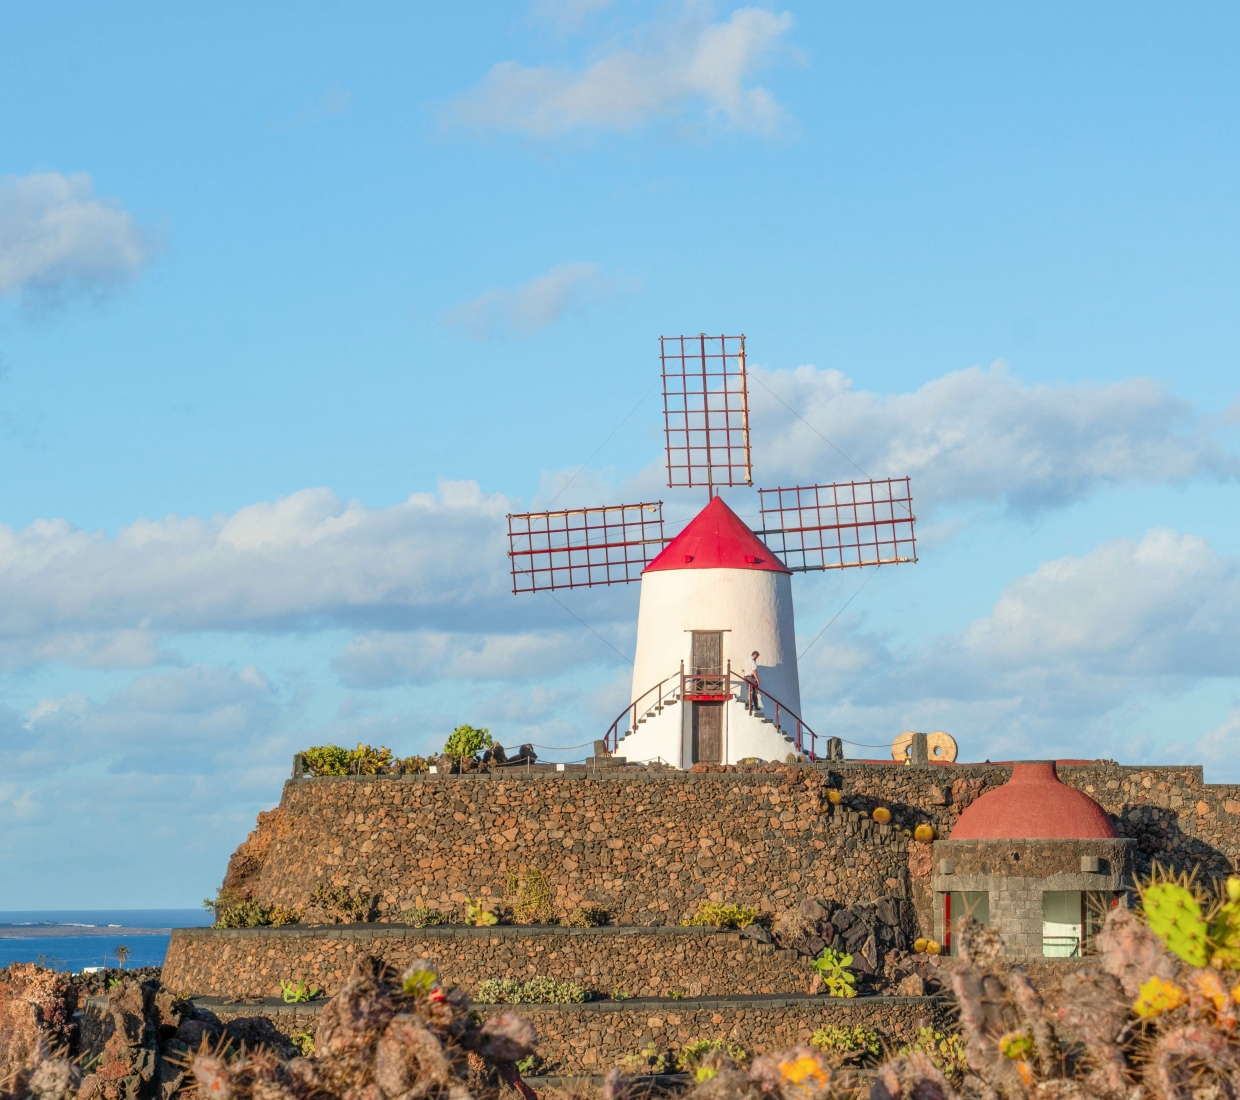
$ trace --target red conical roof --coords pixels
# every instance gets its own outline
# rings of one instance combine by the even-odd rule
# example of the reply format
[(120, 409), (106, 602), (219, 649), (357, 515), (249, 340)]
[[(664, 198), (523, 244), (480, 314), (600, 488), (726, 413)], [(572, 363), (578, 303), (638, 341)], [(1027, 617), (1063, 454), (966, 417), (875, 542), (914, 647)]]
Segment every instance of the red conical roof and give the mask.
[(1108, 816), (1101, 806), (1087, 795), (1061, 782), (1058, 778), (1054, 761), (1014, 762), (1012, 775), (1007, 783), (988, 792), (966, 807), (950, 834), (949, 840), (1027, 839), (1091, 839), (1114, 838), (1116, 833)]
[(680, 569), (728, 568), (790, 572), (733, 511), (717, 495), (663, 550), (647, 567), (645, 571)]

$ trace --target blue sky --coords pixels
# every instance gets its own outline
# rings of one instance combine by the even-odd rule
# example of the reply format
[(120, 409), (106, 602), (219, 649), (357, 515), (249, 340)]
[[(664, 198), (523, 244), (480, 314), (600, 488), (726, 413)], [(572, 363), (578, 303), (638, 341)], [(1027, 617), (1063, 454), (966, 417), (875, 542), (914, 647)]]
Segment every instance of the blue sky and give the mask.
[[(913, 478), (922, 561), (879, 572), (802, 659), (803, 711), (815, 729), (882, 744), (904, 729), (948, 729), (966, 757), (1103, 756), (1126, 762), (1203, 762), (1212, 781), (1240, 781), (1240, 602), (1237, 125), (1238, 16), (1233, 7), (912, 5), (637, 3), (539, 0), (471, 5), (111, 5), (9, 3), (0, 13), (0, 590), (0, 907), (191, 904), (217, 886), (228, 854), (278, 794), (294, 750), (328, 740), (430, 753), (459, 721), (488, 725), (502, 741), (571, 746), (597, 737), (627, 700), (629, 664), (548, 599), (508, 594), (503, 515), (547, 503), (632, 408), (638, 408), (559, 500), (562, 505), (659, 498), (678, 522), (703, 501), (661, 484), (661, 412), (655, 382), (660, 334), (745, 331), (749, 340), (757, 485), (845, 479), (862, 469)], [(796, 577), (798, 633), (806, 646), (867, 578), (854, 572)], [(635, 586), (563, 597), (615, 649), (631, 654), (638, 592)], [(753, 516), (754, 493), (732, 492), (728, 502)]]

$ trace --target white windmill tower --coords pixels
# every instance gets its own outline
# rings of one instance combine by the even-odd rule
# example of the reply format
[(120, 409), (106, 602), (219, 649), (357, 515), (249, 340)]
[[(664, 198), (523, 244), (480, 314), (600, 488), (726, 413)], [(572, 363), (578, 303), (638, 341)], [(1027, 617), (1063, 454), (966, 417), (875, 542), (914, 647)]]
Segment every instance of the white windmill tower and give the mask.
[[(908, 477), (759, 490), (763, 529), (755, 534), (717, 495), (721, 486), (752, 485), (744, 336), (661, 337), (668, 487), (707, 487), (708, 505), (672, 540), (663, 536), (662, 501), (508, 516), (513, 593), (642, 581), (631, 703), (606, 732), (607, 747), (631, 760), (661, 760), (681, 768), (700, 762), (732, 763), (748, 758), (783, 760), (790, 752), (817, 760), (828, 746), (801, 718), (791, 581), (791, 573), (917, 561)], [(751, 714), (746, 704), (745, 659), (756, 649), (762, 707)]]

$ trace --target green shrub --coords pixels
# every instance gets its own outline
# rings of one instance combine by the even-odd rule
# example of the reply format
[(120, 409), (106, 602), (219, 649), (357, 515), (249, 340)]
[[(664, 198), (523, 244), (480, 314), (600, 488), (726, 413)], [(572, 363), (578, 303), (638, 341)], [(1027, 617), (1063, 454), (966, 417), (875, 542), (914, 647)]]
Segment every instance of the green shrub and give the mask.
[(852, 1060), (860, 1058), (878, 1056), (882, 1047), (882, 1038), (876, 1030), (862, 1026), (825, 1026), (815, 1031), (811, 1039), (811, 1045), (820, 1050), (843, 1056), (840, 1060)]
[(315, 1053), (315, 1047), (313, 1035), (310, 1031), (302, 1031), (289, 1034), (289, 1039), (299, 1051), (302, 1057), (307, 1058), (313, 1057)]
[(332, 745), (310, 747), (302, 753), (303, 763), (307, 770), (314, 776), (341, 775), (349, 774), (350, 751), (341, 747)]
[(486, 909), (482, 899), (466, 899), (466, 924), (477, 927), (493, 926), (499, 923), (499, 917), (493, 912)]
[(401, 912), (401, 922), (416, 928), (421, 928), (455, 923), (453, 914), (416, 905)]
[[(381, 746), (377, 748), (359, 743), (355, 749), (350, 750), (334, 745), (316, 746), (302, 752), (303, 763), (313, 776), (344, 775), (373, 775), (388, 773), (394, 764), (391, 750)], [(416, 761), (422, 758), (412, 757), (408, 761)], [(400, 761), (402, 769), (405, 761)]]
[(291, 907), (275, 905), (268, 912), (267, 923), (273, 926), (282, 926), (299, 923), (304, 914), (305, 906)]
[(567, 927), (597, 927), (607, 924), (609, 916), (608, 911), (601, 906), (591, 903), (583, 903), (576, 907), (560, 921), (561, 925)]
[(831, 948), (825, 948), (811, 965), (823, 978), (830, 996), (850, 998), (856, 996), (855, 983), (855, 976), (849, 969), (853, 960), (851, 955), (837, 952)]
[(720, 929), (729, 928), (743, 929), (755, 921), (758, 914), (757, 909), (747, 906), (728, 904), (720, 904), (704, 901), (699, 903), (697, 911), (693, 916), (683, 921), (683, 926), (712, 926)]
[(511, 908), (513, 922), (519, 924), (554, 924), (554, 911), (550, 884), (545, 874), (539, 869), (530, 869), (521, 875), (513, 871), (507, 872), (505, 896)]
[(456, 759), (477, 756), (484, 748), (493, 746), (493, 740), (487, 728), (477, 729), (466, 723), (457, 727), (450, 735), (443, 750), (445, 754)]
[(416, 755), (403, 758), (397, 758), (394, 762), (394, 767), (402, 774), (414, 774), (428, 772), (432, 760)]
[(504, 1003), (509, 1004), (560, 1004), (581, 1003), (587, 1000), (586, 992), (576, 984), (559, 982), (552, 978), (538, 976), (521, 983), (509, 978), (484, 980), (478, 985), (476, 999), (479, 1003), (494, 1004)]
[(285, 1003), (299, 1003), (311, 1001), (320, 993), (319, 987), (308, 986), (303, 980), (299, 980), (295, 983), (281, 979), (280, 984), (283, 999)]
[(370, 895), (361, 894), (353, 895), (344, 887), (335, 887), (320, 881), (314, 888), (312, 899), (316, 904), (346, 922), (365, 922), (369, 916), (373, 901)]
[(931, 1027), (921, 1027), (913, 1043), (902, 1047), (896, 1052), (898, 1056), (906, 1055), (916, 1050), (926, 1053), (949, 1081), (958, 1084), (962, 1082), (969, 1068), (966, 1056), (966, 1044), (964, 1038), (958, 1033), (945, 1033), (937, 1031)]
[(688, 1043), (682, 1048), (677, 1058), (677, 1066), (681, 1071), (693, 1073), (700, 1067), (704, 1059), (713, 1051), (721, 1051), (734, 1061), (742, 1063), (749, 1055), (740, 1045), (724, 1039), (709, 1039), (701, 1038)]
[(644, 1048), (638, 1053), (625, 1056), (624, 1060), (626, 1072), (632, 1075), (645, 1074), (663, 1074), (667, 1069), (670, 1057), (665, 1053), (659, 1053), (653, 1040), (649, 1040)]
[(262, 926), (270, 924), (270, 910), (255, 900), (244, 896), (237, 891), (221, 889), (214, 901), (207, 899), (203, 901), (203, 907), (214, 912), (216, 917), (215, 928), (246, 928)]

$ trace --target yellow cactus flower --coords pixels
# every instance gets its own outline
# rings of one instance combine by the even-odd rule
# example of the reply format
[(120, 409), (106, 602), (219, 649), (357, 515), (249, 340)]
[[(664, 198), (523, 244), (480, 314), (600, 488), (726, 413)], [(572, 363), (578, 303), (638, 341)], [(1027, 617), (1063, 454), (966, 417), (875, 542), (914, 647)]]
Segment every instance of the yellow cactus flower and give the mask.
[(1221, 1012), (1227, 1003), (1229, 995), (1219, 974), (1215, 971), (1202, 969), (1194, 972), (1190, 979), (1190, 985), (1194, 991), (1212, 1002), (1216, 1010)]
[(1186, 991), (1177, 983), (1154, 976), (1148, 979), (1140, 985), (1140, 995), (1132, 1007), (1138, 1015), (1148, 1019), (1179, 1007), (1187, 1001)]
[(781, 1062), (780, 1067), (781, 1076), (794, 1085), (815, 1084), (825, 1088), (829, 1083), (829, 1077), (817, 1059), (809, 1055), (803, 1055), (790, 1062)]

